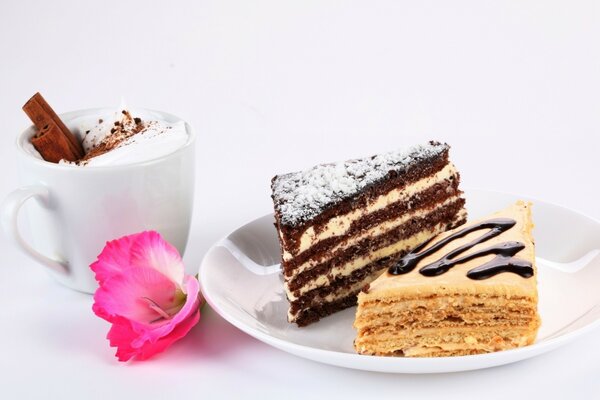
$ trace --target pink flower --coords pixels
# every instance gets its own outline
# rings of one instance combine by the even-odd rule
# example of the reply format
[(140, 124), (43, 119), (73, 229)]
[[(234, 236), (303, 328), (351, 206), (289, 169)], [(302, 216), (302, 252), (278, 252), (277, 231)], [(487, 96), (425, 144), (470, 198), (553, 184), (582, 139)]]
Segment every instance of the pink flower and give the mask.
[(132, 359), (144, 360), (164, 350), (174, 342), (186, 335), (193, 326), (200, 320), (200, 309), (199, 283), (193, 276), (185, 275), (183, 263), (178, 251), (156, 232), (149, 231), (123, 237), (107, 243), (96, 262), (90, 265), (100, 286), (95, 293), (93, 310), (98, 316), (113, 324), (107, 335), (111, 347), (117, 347), (116, 355), (120, 362)]

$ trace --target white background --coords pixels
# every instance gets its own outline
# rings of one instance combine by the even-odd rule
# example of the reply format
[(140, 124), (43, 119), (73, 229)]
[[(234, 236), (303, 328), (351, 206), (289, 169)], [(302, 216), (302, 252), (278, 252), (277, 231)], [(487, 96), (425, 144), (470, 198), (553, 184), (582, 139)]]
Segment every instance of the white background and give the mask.
[[(209, 245), (238, 226), (271, 210), (269, 182), (273, 174), (300, 169), (316, 163), (372, 154), (434, 138), (449, 142), (465, 186), (516, 192), (555, 202), (600, 218), (597, 161), (600, 131), (600, 5), (592, 1), (261, 1), (43, 2), (1, 0), (0, 7), (0, 196), (17, 187), (13, 138), (30, 124), (20, 106), (38, 90), (58, 112), (101, 106), (117, 106), (122, 95), (129, 104), (172, 112), (191, 122), (198, 134), (196, 206), (185, 260), (189, 272), (194, 274)], [(513, 365), (474, 372), (425, 376), (384, 375), (335, 368), (294, 357), (249, 338), (205, 307), (200, 324), (186, 338), (150, 362), (118, 364), (104, 337), (109, 325), (91, 313), (91, 297), (63, 289), (1, 237), (0, 242), (0, 398), (235, 398), (388, 398), (505, 398), (600, 398), (600, 348), (598, 331), (550, 354)]]

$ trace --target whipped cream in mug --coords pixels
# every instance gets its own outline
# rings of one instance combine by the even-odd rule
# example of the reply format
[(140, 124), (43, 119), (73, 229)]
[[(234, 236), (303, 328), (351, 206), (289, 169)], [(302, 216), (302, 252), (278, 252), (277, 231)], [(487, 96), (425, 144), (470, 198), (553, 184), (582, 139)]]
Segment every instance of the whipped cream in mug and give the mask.
[[(101, 115), (92, 115), (79, 117), (72, 120), (64, 121), (75, 135), (80, 139), (84, 150), (86, 154), (82, 159), (74, 162), (61, 160), (60, 164), (65, 164), (84, 167), (123, 165), (147, 161), (169, 154), (186, 144), (189, 138), (184, 120), (170, 123), (163, 120), (149, 111), (131, 111), (123, 107), (114, 112)], [(42, 158), (32, 145), (26, 147), (34, 156)]]

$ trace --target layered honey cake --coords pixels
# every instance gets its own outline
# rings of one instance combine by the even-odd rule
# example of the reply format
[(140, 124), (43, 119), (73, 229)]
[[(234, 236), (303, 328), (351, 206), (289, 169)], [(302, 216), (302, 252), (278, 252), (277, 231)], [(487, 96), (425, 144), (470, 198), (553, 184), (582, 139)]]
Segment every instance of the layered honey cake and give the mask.
[(531, 204), (520, 201), (505, 210), (441, 234), (423, 244), (403, 257), (360, 293), (354, 326), (357, 330), (356, 351), (363, 354), (392, 356), (429, 357), (467, 355), (491, 352), (529, 345), (534, 342), (540, 323), (538, 312), (537, 276), (532, 233)]
[(357, 293), (414, 247), (437, 234), (464, 223), (466, 218), (462, 193), (459, 188), (459, 173), (448, 158), (449, 146), (438, 142), (430, 142), (406, 149), (355, 160), (319, 165), (304, 171), (274, 176), (272, 180), (272, 197), (274, 202), (275, 218), (282, 254), (282, 269), (286, 294), (290, 304), (288, 320), (303, 327), (325, 316), (356, 304)]

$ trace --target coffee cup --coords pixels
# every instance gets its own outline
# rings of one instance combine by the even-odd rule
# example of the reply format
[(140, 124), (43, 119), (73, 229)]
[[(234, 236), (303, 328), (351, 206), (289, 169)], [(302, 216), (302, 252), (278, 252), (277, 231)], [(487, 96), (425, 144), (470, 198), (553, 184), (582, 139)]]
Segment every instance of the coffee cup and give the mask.
[[(193, 206), (195, 174), (195, 137), (191, 127), (185, 123), (188, 138), (184, 144), (168, 154), (145, 160), (115, 165), (81, 166), (48, 162), (32, 154), (30, 140), (37, 131), (32, 125), (17, 137), (16, 146), (19, 176), (21, 187), (9, 194), (0, 206), (1, 223), (4, 231), (26, 255), (45, 267), (62, 284), (78, 291), (93, 293), (97, 287), (94, 274), (89, 267), (108, 241), (127, 235), (147, 230), (156, 230), (183, 255), (188, 237)], [(61, 114), (61, 118), (74, 134), (81, 136), (76, 122), (82, 118), (110, 114), (110, 109), (88, 109)], [(144, 110), (143, 112), (167, 123), (176, 123), (182, 119), (168, 113)], [(23, 211), (29, 223), (30, 236), (26, 240), (19, 231), (18, 216)]]

